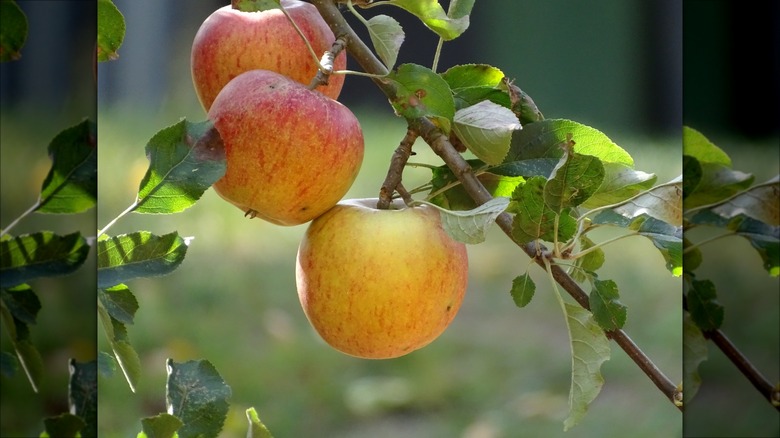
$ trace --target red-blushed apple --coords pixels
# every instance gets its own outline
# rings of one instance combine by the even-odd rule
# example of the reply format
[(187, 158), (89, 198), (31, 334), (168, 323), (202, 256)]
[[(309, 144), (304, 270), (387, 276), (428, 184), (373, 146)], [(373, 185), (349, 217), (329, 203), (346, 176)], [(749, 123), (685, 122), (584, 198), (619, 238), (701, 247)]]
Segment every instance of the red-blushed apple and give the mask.
[(395, 201), (388, 210), (376, 209), (377, 199), (344, 200), (321, 216), (312, 221), (299, 246), (296, 268), (296, 284), (301, 305), (312, 326), (327, 343), (337, 350), (352, 356), (373, 359), (395, 358), (424, 347), (440, 335), (452, 321), (460, 307), (466, 291), (468, 263), (465, 245), (454, 240), (442, 229), (439, 211), (429, 206), (406, 207), (401, 201)]
[(209, 119), (213, 121), (224, 142), (227, 163), (225, 175), (212, 186), (220, 196), (253, 217), (258, 217), (279, 225), (298, 225), (312, 220), (336, 204), (346, 193), (356, 177), (362, 162), (364, 147), (364, 140), (360, 124), (352, 112), (342, 104), (322, 94), (308, 89), (303, 85), (277, 73), (265, 70), (253, 70), (241, 74), (228, 83), (215, 100), (209, 112)]
[[(275, 71), (304, 84), (308, 85), (318, 72), (317, 65), (302, 39), (280, 9), (276, 8), (257, 12), (245, 12), (225, 6), (212, 13), (202, 24), (193, 41), (191, 56), (191, 73), (196, 92), (203, 107), (208, 111), (219, 92), (231, 79), (246, 71), (260, 69)], [(286, 9), (313, 47), (317, 56), (321, 57), (331, 46), (335, 40), (333, 33), (313, 5), (295, 0), (282, 0), (281, 4)], [(330, 75), (329, 84), (316, 89), (333, 99), (337, 99), (344, 83), (344, 75)], [(346, 66), (346, 56), (343, 51), (334, 61), (334, 70), (343, 70)]]

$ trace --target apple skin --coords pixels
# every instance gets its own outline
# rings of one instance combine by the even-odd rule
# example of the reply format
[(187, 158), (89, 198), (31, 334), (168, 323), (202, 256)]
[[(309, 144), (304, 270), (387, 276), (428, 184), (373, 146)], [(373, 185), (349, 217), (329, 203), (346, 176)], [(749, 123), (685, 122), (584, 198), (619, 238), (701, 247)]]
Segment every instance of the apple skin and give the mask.
[(335, 205), (348, 191), (361, 166), (364, 150), (364, 140), (359, 122), (347, 107), (280, 74), (265, 70), (253, 70), (241, 74), (228, 83), (215, 100), (208, 115), (222, 138), (225, 147), (227, 166), (225, 175), (212, 186), (220, 196), (253, 217), (258, 217), (279, 225), (297, 225), (310, 221)]
[(344, 200), (311, 223), (299, 246), (296, 268), (296, 284), (301, 305), (312, 326), (329, 345), (345, 354), (368, 359), (386, 359), (402, 356), (425, 346), (439, 336), (456, 316), (466, 292), (468, 263), (465, 245), (455, 241), (442, 229), (439, 212), (430, 206), (407, 207), (397, 200), (389, 210), (376, 210), (377, 199)]
[[(245, 71), (260, 69), (275, 71), (306, 85), (317, 75), (318, 68), (303, 41), (281, 10), (275, 9), (259, 12), (244, 12), (225, 6), (212, 13), (201, 25), (193, 41), (191, 55), (191, 73), (197, 96), (205, 110), (209, 109), (221, 89), (232, 79)], [(330, 49), (336, 38), (313, 5), (295, 0), (282, 0), (282, 4), (310, 42), (317, 56), (322, 56), (324, 52)], [(337, 99), (344, 83), (344, 75), (331, 75), (328, 85), (318, 87), (317, 90), (333, 99)], [(346, 66), (346, 55), (342, 51), (334, 62), (334, 70), (343, 70)]]

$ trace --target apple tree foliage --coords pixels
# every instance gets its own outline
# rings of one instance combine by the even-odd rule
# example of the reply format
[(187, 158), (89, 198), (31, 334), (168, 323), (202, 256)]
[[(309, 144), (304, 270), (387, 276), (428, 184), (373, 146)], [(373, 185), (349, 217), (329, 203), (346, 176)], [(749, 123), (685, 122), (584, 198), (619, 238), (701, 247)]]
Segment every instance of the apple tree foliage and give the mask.
[[(628, 316), (617, 282), (597, 274), (605, 259), (604, 246), (617, 239), (597, 243), (591, 232), (606, 226), (623, 231), (619, 238), (636, 236), (650, 240), (672, 276), (683, 276), (686, 313), (684, 336), (686, 356), (685, 401), (690, 401), (700, 384), (696, 366), (707, 357), (706, 337), (721, 326), (724, 310), (718, 303), (714, 284), (693, 273), (703, 257), (700, 244), (683, 238), (683, 228), (707, 226), (750, 240), (771, 276), (778, 276), (779, 178), (753, 185), (753, 176), (732, 169), (729, 157), (693, 129), (684, 129), (684, 174), (670, 181), (658, 182), (655, 175), (636, 169), (631, 155), (599, 130), (571, 120), (544, 117), (534, 101), (497, 67), (480, 64), (459, 65), (437, 73), (438, 50), (431, 68), (415, 64), (394, 65), (405, 38), (399, 22), (385, 14), (365, 20), (356, 8), (394, 6), (418, 17), (443, 43), (460, 36), (467, 29), (474, 0), (452, 0), (447, 11), (435, 0), (340, 1), (367, 27), (372, 45), (386, 71), (366, 71), (382, 84), (396, 115), (411, 121), (426, 119), (452, 144), (474, 155), (465, 163), (492, 199), (478, 203), (450, 164), (434, 163), (430, 182), (408, 192), (421, 198), (410, 203), (427, 203), (440, 209), (443, 226), (455, 240), (474, 245), (484, 241), (487, 230), (501, 217), (509, 218), (508, 237), (522, 248), (531, 248), (536, 262), (546, 267), (569, 334), (572, 362), (569, 410), (563, 429), (574, 427), (605, 384), (599, 366), (611, 356), (611, 340), (620, 334)], [(112, 351), (99, 353), (97, 361), (82, 365), (71, 361), (71, 401), (78, 409), (45, 422), (49, 436), (96, 430), (96, 375), (112, 376), (118, 368), (134, 392), (141, 375), (141, 362), (131, 343), (129, 329), (140, 306), (130, 288), (134, 279), (169, 274), (183, 262), (188, 250), (197, 241), (173, 231), (162, 236), (143, 231), (119, 235), (106, 234), (114, 223), (127, 214), (175, 214), (192, 206), (225, 172), (224, 148), (212, 123), (182, 120), (157, 132), (145, 146), (149, 164), (134, 201), (91, 240), (76, 234), (60, 236), (44, 231), (19, 237), (6, 234), (13, 224), (2, 231), (2, 320), (12, 339), (16, 356), (2, 352), (2, 372), (10, 374), (20, 364), (35, 389), (43, 374), (43, 364), (28, 335), (42, 304), (27, 282), (43, 276), (63, 275), (78, 269), (93, 246), (97, 249), (98, 316)], [(166, 413), (142, 419), (140, 436), (216, 436), (225, 422), (231, 390), (208, 360), (179, 363), (167, 360)], [(27, 213), (77, 214), (96, 205), (96, 158), (95, 123), (85, 121), (60, 133), (48, 147), (53, 163), (38, 200)], [(110, 0), (98, 0), (97, 61), (116, 59), (126, 29), (123, 17)], [(2, 61), (13, 59), (25, 41), (27, 22), (13, 2), (3, 1)], [(528, 272), (520, 272), (509, 288), (510, 297), (520, 309), (530, 304), (537, 288)], [(551, 274), (555, 265), (567, 266), (566, 276), (589, 291), (585, 302), (569, 300), (558, 291), (563, 282)], [(248, 409), (249, 436), (271, 437), (254, 409)], [(248, 1), (247, 7), (280, 7), (276, 1)], [(682, 382), (668, 398), (682, 407)]]

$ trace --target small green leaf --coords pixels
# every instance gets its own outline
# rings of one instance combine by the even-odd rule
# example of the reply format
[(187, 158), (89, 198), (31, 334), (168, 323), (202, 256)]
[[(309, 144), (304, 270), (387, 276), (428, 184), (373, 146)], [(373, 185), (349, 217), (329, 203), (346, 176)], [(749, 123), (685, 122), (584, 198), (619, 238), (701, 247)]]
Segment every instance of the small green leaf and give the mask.
[(702, 331), (714, 330), (718, 329), (722, 325), (724, 316), (724, 308), (718, 303), (716, 291), (714, 283), (709, 280), (693, 280), (691, 283), (687, 293), (687, 307), (692, 319)]
[(0, 285), (4, 288), (12, 287), (40, 277), (47, 277), (70, 274), (81, 266), (87, 257), (90, 248), (86, 240), (78, 232), (62, 236), (47, 231), (13, 237), (5, 236), (0, 243)]
[[(476, 204), (457, 181), (456, 177), (448, 167), (444, 165), (433, 169), (431, 184), (431, 193), (437, 192), (446, 186), (453, 185), (445, 191), (430, 199), (432, 203), (451, 210), (468, 210), (476, 208)], [(504, 175), (499, 175), (492, 172), (477, 172), (477, 178), (493, 197), (510, 197), (517, 186), (526, 180), (522, 177), (508, 174), (514, 169), (507, 168)], [(485, 164), (479, 160), (468, 160), (469, 165), (474, 169), (484, 168)]]
[(71, 438), (77, 438), (82, 436), (81, 431), (85, 428), (86, 424), (83, 419), (70, 413), (64, 413), (54, 417), (44, 418), (44, 431), (40, 437)]
[(513, 281), (510, 293), (516, 306), (520, 308), (524, 307), (529, 304), (534, 295), (536, 287), (529, 274), (526, 274), (516, 277)]
[(589, 405), (599, 393), (604, 383), (600, 370), (602, 363), (610, 359), (610, 350), (609, 341), (603, 331), (594, 320), (592, 314), (586, 310), (576, 305), (565, 303), (566, 319), (569, 333), (572, 356), (572, 376), (569, 398), (569, 414), (564, 423), (564, 430), (566, 431), (575, 426), (585, 415)]
[(769, 225), (780, 226), (780, 175), (767, 182), (753, 187), (730, 198), (725, 202), (712, 209), (713, 212), (727, 219), (730, 219), (742, 214)]
[[(577, 281), (584, 281), (602, 266), (605, 260), (605, 254), (602, 248), (596, 248), (588, 252), (583, 256), (577, 257), (575, 260), (575, 266), (579, 268), (572, 272), (572, 277)], [(595, 246), (595, 243), (585, 235), (581, 235), (579, 238), (580, 244), (580, 251), (583, 252)]]
[(70, 374), (68, 390), (68, 396), (70, 413), (74, 414), (84, 420), (85, 424), (80, 436), (91, 437), (97, 437), (97, 431), (97, 361), (95, 360), (84, 363), (77, 362), (72, 358), (69, 363), (69, 370)]
[(519, 121), (512, 111), (504, 107), (489, 101), (483, 101), (471, 106), (458, 110), (455, 114), (453, 119), (455, 132), (458, 137), (475, 156), (487, 164), (500, 164), (509, 150), (512, 133), (522, 128)]
[(509, 162), (537, 158), (559, 158), (563, 156), (563, 151), (559, 146), (567, 140), (569, 133), (576, 142), (573, 151), (578, 154), (593, 156), (605, 163), (621, 163), (631, 168), (635, 165), (629, 154), (613, 142), (603, 133), (593, 128), (570, 120), (560, 119), (546, 119), (541, 121), (525, 125), (523, 129), (514, 133), (512, 140), (510, 151), (504, 162)]
[(669, 182), (659, 185), (636, 196), (623, 203), (619, 206), (612, 208), (615, 212), (628, 218), (635, 218), (642, 215), (647, 215), (675, 226), (682, 226), (682, 178), (681, 176)]
[(573, 153), (567, 139), (564, 155), (554, 169), (544, 188), (544, 200), (547, 206), (558, 214), (564, 209), (578, 206), (594, 194), (601, 185), (605, 174), (604, 168), (600, 160), (595, 157)]
[(211, 121), (193, 123), (184, 120), (160, 131), (150, 140), (145, 149), (150, 160), (149, 169), (141, 182), (134, 211), (141, 213), (168, 214), (182, 211), (192, 206), (210, 186), (224, 175), (226, 168), (224, 145), (218, 132)]
[(487, 202), (471, 210), (465, 211), (451, 211), (438, 206), (435, 204), (423, 201), (415, 201), (415, 203), (429, 205), (439, 210), (443, 229), (456, 241), (468, 244), (477, 244), (483, 242), (486, 238), (487, 232), (494, 222), (497, 216), (505, 211), (510, 202), (508, 198), (500, 197), (502, 198), (494, 198)]
[(125, 325), (111, 317), (100, 301), (98, 303), (98, 315), (107, 337), (110, 343), (114, 357), (119, 365), (130, 388), (134, 393), (141, 375), (141, 364), (138, 355), (130, 344), (128, 339)]
[(704, 361), (708, 359), (708, 350), (707, 341), (702, 332), (691, 319), (690, 314), (685, 311), (683, 321), (683, 405), (686, 406), (691, 402), (697, 393), (701, 385), (701, 377), (699, 373), (699, 365)]
[(643, 191), (650, 189), (657, 179), (656, 175), (635, 170), (621, 163), (602, 163), (604, 170), (604, 177), (603, 181), (594, 194), (581, 204), (583, 207), (591, 209), (607, 205), (615, 204), (628, 199)]
[(622, 328), (625, 323), (627, 311), (626, 307), (619, 301), (619, 294), (617, 284), (611, 280), (595, 280), (589, 298), (589, 304), (595, 320), (601, 328), (607, 331), (616, 330)]
[(451, 0), (449, 6), (447, 13), (448, 17), (456, 19), (463, 18), (461, 17), (469, 16), (476, 0)]
[(19, 369), (19, 363), (17, 359), (13, 355), (9, 353), (4, 351), (0, 351), (0, 375), (7, 378), (11, 378), (16, 375)]
[(395, 65), (400, 48), (404, 40), (405, 36), (404, 32), (400, 24), (394, 19), (386, 15), (377, 15), (367, 21), (367, 28), (373, 45), (380, 58), (388, 69), (392, 69)]
[(509, 209), (516, 213), (513, 223), (512, 235), (517, 242), (523, 244), (539, 239), (551, 242), (556, 241), (555, 230), (556, 217), (559, 217), (557, 241), (567, 241), (575, 234), (577, 226), (576, 220), (567, 212), (563, 212), (559, 215), (544, 203), (544, 193), (546, 181), (545, 177), (532, 177), (524, 184), (517, 187), (512, 195), (512, 202)]
[(504, 73), (497, 68), (484, 64), (455, 65), (440, 75), (448, 84), (453, 94), (456, 109), (459, 110), (486, 100), (491, 101), (506, 108), (510, 108), (511, 104), (508, 93), (503, 89)]
[[(451, 40), (456, 38), (464, 32), (469, 26), (469, 16), (465, 15), (455, 18), (449, 17), (437, 0), (390, 0), (381, 3), (397, 6), (415, 15), (429, 28), (445, 40)], [(456, 6), (455, 13), (462, 13), (467, 10), (467, 5)]]
[(12, 288), (7, 288), (0, 289), (0, 297), (2, 297), (2, 302), (14, 318), (26, 324), (31, 325), (36, 323), (37, 315), (41, 308), (41, 303), (34, 291), (26, 284), (22, 284)]
[(98, 288), (107, 288), (115, 286), (136, 278), (165, 275), (176, 269), (182, 262), (186, 254), (188, 242), (175, 232), (161, 236), (157, 236), (145, 231), (111, 237), (100, 238), (98, 242), (97, 263)]
[(36, 212), (45, 213), (71, 214), (86, 211), (95, 205), (97, 198), (97, 128), (94, 122), (86, 120), (61, 132), (53, 139), (48, 148), (49, 155), (52, 160), (52, 166), (43, 184)]
[(544, 117), (532, 98), (512, 82), (505, 78), (502, 82), (501, 88), (505, 90), (509, 97), (510, 101), (510, 108), (517, 116), (522, 124), (524, 125), (544, 120)]
[(640, 235), (649, 238), (665, 259), (667, 269), (675, 276), (681, 276), (683, 267), (682, 244), (682, 227), (676, 227), (662, 221), (650, 217), (642, 221), (637, 231)]
[(384, 80), (393, 82), (397, 86), (396, 98), (390, 102), (397, 114), (403, 117), (412, 119), (422, 117), (431, 118), (445, 133), (449, 133), (455, 112), (455, 106), (451, 91), (446, 81), (430, 69), (416, 64), (402, 64), (395, 71), (388, 74)]
[(162, 413), (152, 417), (148, 417), (141, 419), (142, 427), (142, 432), (137, 435), (137, 438), (173, 438), (177, 437), (177, 432), (184, 424), (180, 419), (173, 415)]
[(112, 377), (116, 370), (117, 363), (114, 357), (107, 353), (102, 351), (98, 352), (98, 370), (101, 376), (108, 378)]
[(228, 400), (231, 395), (231, 390), (211, 363), (205, 360), (192, 361), (177, 363), (169, 358), (167, 362), (168, 378), (166, 388), (166, 397), (167, 411), (181, 419), (184, 424), (179, 431), (179, 437), (183, 438), (198, 437), (216, 437), (222, 429), (228, 412)]
[(0, 62), (4, 62), (16, 60), (21, 57), (21, 50), (25, 43), (28, 32), (28, 24), (27, 19), (24, 13), (14, 1), (8, 1), (4, 0), (0, 2)]
[(246, 410), (246, 414), (249, 424), (249, 429), (247, 434), (247, 438), (273, 438), (272, 434), (266, 426), (262, 422), (259, 418), (258, 414), (254, 407), (253, 407)]
[(764, 263), (764, 267), (771, 276), (776, 277), (780, 274), (780, 227), (768, 225), (764, 222), (758, 221), (749, 217), (740, 216), (736, 222), (736, 226), (733, 227), (734, 231), (739, 235), (749, 240), (754, 249), (758, 252)]
[(683, 154), (694, 158), (698, 161), (702, 163), (719, 164), (723, 166), (731, 168), (732, 162), (730, 158), (726, 153), (711, 142), (702, 134), (698, 131), (687, 126), (683, 126)]
[(98, 289), (98, 297), (101, 303), (106, 309), (111, 317), (125, 324), (133, 324), (134, 315), (138, 308), (138, 303), (135, 297), (126, 285), (122, 284), (105, 289)]
[(231, 0), (232, 8), (244, 12), (260, 12), (275, 9), (281, 9), (280, 0)]
[(97, 7), (98, 18), (97, 23), (97, 58), (98, 62), (103, 62), (113, 60), (118, 58), (117, 52), (123, 41), (126, 29), (124, 17), (111, 0), (98, 0)]

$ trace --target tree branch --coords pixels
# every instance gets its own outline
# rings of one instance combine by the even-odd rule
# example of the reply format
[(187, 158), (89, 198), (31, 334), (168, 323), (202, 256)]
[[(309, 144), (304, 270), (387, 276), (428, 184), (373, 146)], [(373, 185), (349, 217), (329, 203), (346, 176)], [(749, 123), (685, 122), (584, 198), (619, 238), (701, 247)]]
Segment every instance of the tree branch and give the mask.
[(385, 209), (389, 208), (392, 198), (393, 193), (397, 190), (403, 196), (408, 194), (401, 184), (403, 170), (412, 152), (412, 147), (418, 136), (416, 132), (412, 129), (408, 129), (406, 134), (393, 154), (386, 178), (380, 189), (379, 198), (377, 205), (377, 209)]
[[(409, 128), (415, 131), (445, 163), (459, 180), (470, 197), (480, 206), (493, 198), (477, 178), (469, 165), (448, 139), (446, 135), (427, 118), (408, 119)], [(344, 19), (333, 0), (311, 0), (330, 27), (336, 36), (346, 36), (348, 42), (347, 51), (357, 61), (366, 72), (383, 76), (388, 73), (385, 67), (373, 54)], [(673, 404), (679, 396), (676, 386), (654, 364), (622, 330), (606, 331), (607, 336), (615, 341), (653, 382)], [(558, 266), (552, 265), (551, 270), (554, 279), (583, 307), (589, 310), (588, 296), (570, 276)], [(516, 243), (512, 235), (512, 216), (503, 212), (496, 220), (500, 228)], [(391, 101), (397, 94), (394, 86), (389, 81), (373, 78), (374, 82)], [(532, 258), (544, 269), (544, 262), (538, 255), (538, 249), (544, 247), (533, 245), (517, 245)]]

